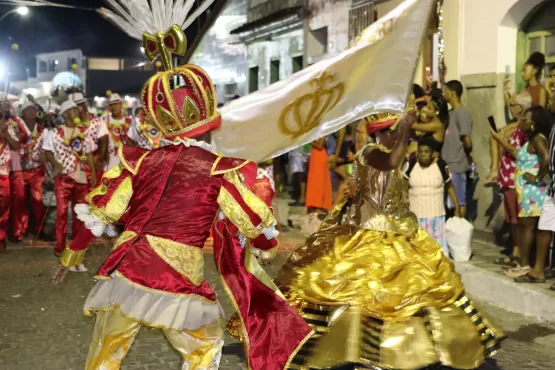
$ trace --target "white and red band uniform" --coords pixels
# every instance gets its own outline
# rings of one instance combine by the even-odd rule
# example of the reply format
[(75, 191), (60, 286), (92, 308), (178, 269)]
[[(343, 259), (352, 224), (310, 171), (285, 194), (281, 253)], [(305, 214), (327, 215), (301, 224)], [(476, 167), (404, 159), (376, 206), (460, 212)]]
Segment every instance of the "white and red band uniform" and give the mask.
[(34, 129), (26, 143), (23, 146), (23, 152), (21, 164), (23, 170), (29, 170), (37, 168), (43, 165), (41, 161), (42, 146), (47, 135), (48, 130), (42, 126), (36, 124)]
[(118, 153), (118, 149), (123, 143), (125, 141), (127, 132), (132, 122), (131, 117), (124, 117), (120, 119), (116, 119), (111, 116), (104, 115), (102, 118), (106, 125), (109, 138), (108, 149), (108, 160), (103, 171), (108, 171), (121, 163)]
[[(0, 141), (0, 176), (8, 176), (10, 172), (11, 156), (11, 151), (7, 142), (3, 137)], [(8, 121), (7, 126), (8, 124), (7, 130), (12, 139), (16, 141), (19, 141), (15, 128)]]
[[(8, 123), (15, 131), (20, 138), (30, 138), (31, 134), (28, 128), (24, 122), (18, 117), (14, 117), (9, 118)], [(23, 171), (22, 164), (22, 158), (24, 155), (24, 148), (25, 142), (22, 146), (18, 151), (11, 150), (11, 171)], [(25, 130), (25, 133), (20, 131)]]
[(109, 134), (106, 124), (105, 120), (101, 117), (95, 118), (89, 121), (88, 130), (90, 135), (94, 142), (96, 148), (98, 148), (98, 141)]
[(94, 141), (91, 130), (81, 127), (77, 127), (71, 128), (64, 125), (48, 131), (43, 144), (42, 149), (53, 153), (55, 160), (63, 166), (61, 174), (68, 175), (76, 182), (80, 184), (87, 184), (87, 178), (84, 165), (88, 154), (94, 152), (97, 148)]
[(270, 183), (272, 189), (275, 193), (275, 184), (273, 172), (273, 165), (268, 165), (270, 166), (262, 167), (258, 167), (256, 180), (257, 179), (268, 179)]

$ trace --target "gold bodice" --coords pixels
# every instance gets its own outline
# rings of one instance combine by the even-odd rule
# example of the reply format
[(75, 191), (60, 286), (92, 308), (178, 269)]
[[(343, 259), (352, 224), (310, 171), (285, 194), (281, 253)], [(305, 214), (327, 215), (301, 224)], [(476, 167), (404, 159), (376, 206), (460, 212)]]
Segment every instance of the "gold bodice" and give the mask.
[(406, 235), (413, 235), (418, 229), (418, 222), (416, 216), (410, 211), (402, 199), (403, 176), (400, 170), (381, 171), (367, 165), (364, 154), (372, 150), (384, 150), (377, 146), (371, 145), (360, 151), (356, 158), (357, 174), (357, 193), (354, 197), (351, 204), (347, 209), (342, 220), (342, 224), (370, 230), (398, 233)]

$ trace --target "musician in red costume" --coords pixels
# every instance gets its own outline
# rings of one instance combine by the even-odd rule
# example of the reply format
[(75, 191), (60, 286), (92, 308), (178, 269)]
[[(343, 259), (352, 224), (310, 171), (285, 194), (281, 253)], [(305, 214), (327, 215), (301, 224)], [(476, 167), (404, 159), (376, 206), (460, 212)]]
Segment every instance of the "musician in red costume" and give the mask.
[[(45, 138), (42, 148), (45, 152), (46, 158), (56, 171), (54, 186), (57, 204), (56, 231), (56, 241), (55, 254), (60, 255), (66, 247), (66, 240), (67, 236), (69, 203), (76, 204), (83, 203), (89, 188), (83, 163), (87, 162), (94, 172), (94, 165), (91, 153), (95, 150), (94, 141), (91, 136), (91, 132), (81, 125), (78, 108), (73, 101), (68, 100), (62, 104), (58, 118), (63, 121), (62, 125), (50, 130)], [(74, 236), (78, 233), (83, 224), (74, 213), (72, 232)], [(97, 178), (93, 175), (90, 180), (90, 185), (94, 186)]]
[(273, 172), (273, 168), (272, 159), (259, 165), (256, 180), (252, 188), (253, 193), (266, 203), (271, 208), (275, 193), (275, 185)]
[[(24, 148), (23, 143), (27, 143), (31, 135), (29, 130), (21, 118), (14, 115), (7, 121), (12, 125), (18, 136), (22, 145), (16, 150), (11, 149), (11, 161), (10, 165), (11, 169), (9, 177), (10, 179), (10, 217), (9, 240), (14, 243), (18, 243), (23, 240), (25, 231), (26, 202), (25, 195), (25, 185), (23, 176), (22, 159)], [(22, 111), (29, 116), (33, 114), (28, 102)], [(36, 107), (33, 115), (36, 117)]]
[[(101, 185), (87, 196), (88, 204), (76, 205), (78, 216), (92, 232), (83, 229), (63, 254), (60, 267), (53, 278), (54, 283), (59, 282), (68, 267), (81, 263), (89, 240), (105, 232), (114, 236), (114, 222), (125, 224), (125, 229), (116, 242), (113, 250), (97, 273), (97, 282), (85, 304), (85, 313), (97, 316), (86, 366), (87, 370), (110, 368), (118, 369), (141, 326), (161, 329), (170, 343), (184, 358), (184, 369), (218, 369), (223, 343), (223, 333), (219, 323), (223, 313), (213, 289), (204, 277), (203, 246), (214, 225), (214, 258), (227, 292), (239, 314), (248, 367), (254, 370), (276, 370), (286, 368), (301, 345), (310, 337), (312, 330), (286, 301), (254, 257), (270, 258), (276, 251), (277, 242), (274, 217), (269, 207), (249, 190), (256, 178), (256, 165), (250, 161), (219, 156), (206, 141), (209, 132), (220, 127), (221, 117), (216, 108), (214, 87), (208, 75), (199, 66), (189, 65), (173, 68), (171, 64), (171, 51), (181, 54), (185, 53), (185, 35), (178, 25), (157, 33), (161, 38), (145, 33), (143, 37), (147, 57), (152, 61), (160, 57), (166, 70), (151, 77), (143, 89), (142, 100), (147, 116), (164, 136), (161, 148), (150, 150), (124, 145), (118, 149), (120, 164), (104, 174)], [(181, 85), (171, 86), (165, 82), (172, 80), (183, 80)], [(104, 9), (104, 14), (114, 19), (120, 17)], [(126, 23), (121, 19), (116, 24)]]
[(27, 102), (22, 107), (22, 112), (23, 121), (29, 134), (26, 142), (22, 142), (22, 149), (21, 164), (24, 188), (23, 195), (17, 210), (12, 207), (12, 218), (21, 217), (22, 230), (20, 232), (24, 235), (28, 232), (30, 218), (26, 202), (27, 194), (30, 194), (31, 202), (31, 211), (35, 227), (34, 232), (39, 234), (39, 238), (48, 239), (40, 229), (45, 213), (43, 194), (45, 175), (45, 159), (42, 147), (47, 131), (44, 127), (37, 122), (37, 106), (31, 102)]
[[(99, 182), (102, 177), (102, 169), (101, 158), (105, 158), (107, 154), (109, 141), (108, 134), (108, 130), (105, 121), (101, 118), (97, 118), (88, 111), (87, 102), (82, 92), (70, 93), (67, 99), (72, 101), (77, 105), (82, 126), (88, 130), (96, 148), (96, 150), (92, 153), (95, 166), (95, 171), (97, 182)], [(91, 169), (86, 162), (84, 166), (89, 184), (92, 176)]]
[(10, 208), (10, 174), (11, 150), (20, 150), (21, 147), (18, 132), (12, 123), (9, 105), (5, 102), (0, 103), (0, 253), (5, 253), (7, 250), (5, 240), (7, 236), (7, 232)]

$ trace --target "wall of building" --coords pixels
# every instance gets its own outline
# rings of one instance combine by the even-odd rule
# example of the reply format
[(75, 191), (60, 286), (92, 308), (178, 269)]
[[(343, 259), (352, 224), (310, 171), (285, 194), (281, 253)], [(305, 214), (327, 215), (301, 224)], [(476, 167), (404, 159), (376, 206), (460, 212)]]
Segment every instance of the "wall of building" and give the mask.
[[(77, 73), (82, 79), (84, 83), (86, 65), (84, 62), (85, 59), (81, 50), (75, 49), (76, 50), (71, 50), (49, 53), (40, 54), (36, 56), (37, 62), (37, 82), (50, 82), (56, 74), (65, 71), (70, 71), (73, 63), (77, 64), (79, 68)], [(45, 65), (47, 69), (44, 69)]]
[[(303, 30), (299, 29), (274, 38), (270, 41), (257, 42), (247, 45), (247, 69), (255, 67), (259, 67), (258, 82), (258, 88), (262, 89), (270, 84), (270, 69), (271, 61), (276, 60), (280, 60), (279, 80), (283, 79), (289, 76), (293, 73), (293, 58), (304, 55), (304, 49)], [(247, 70), (247, 87), (249, 78), (250, 78)]]
[(105, 96), (107, 90), (111, 90), (118, 93), (123, 96), (127, 94), (130, 95), (140, 94), (144, 84), (154, 73), (153, 71), (125, 70), (119, 71), (103, 70), (87, 70), (87, 79), (89, 82), (86, 87), (85, 94), (88, 97), (101, 96)]
[(483, 187), (483, 180), (489, 173), (490, 165), (488, 116), (493, 115), (499, 127), (506, 125), (503, 95), (503, 82), (506, 70), (510, 71), (513, 83), (516, 79), (514, 73), (520, 73), (521, 66), (517, 66), (517, 37), (518, 27), (524, 18), (541, 0), (499, 0), (493, 1), (471, 0), (445, 0), (444, 12), (445, 58), (447, 69), (447, 80), (459, 79), (466, 88), (462, 101), (470, 110), (474, 120), (473, 141), (474, 145), (473, 154), (481, 179), (474, 197), (475, 219), (474, 226), (480, 230), (499, 230), (503, 224), (503, 211), (501, 199), (492, 189)]
[(244, 44), (240, 43), (236, 37), (230, 35), (230, 31), (239, 27), (247, 21), (247, 0), (229, 0), (222, 12), (195, 51), (192, 56), (190, 62), (198, 65), (205, 69), (211, 77), (216, 87), (217, 93), (217, 102), (224, 103), (235, 94), (242, 96), (246, 94), (245, 83), (246, 79), (245, 75), (246, 67), (246, 49)]
[(325, 45), (324, 52), (321, 52), (322, 48), (318, 40), (310, 32), (307, 36), (308, 51), (307, 56), (309, 64), (314, 63), (320, 60), (332, 57), (345, 50), (349, 44), (349, 11), (351, 7), (352, 0), (339, 0), (335, 1), (325, 0), (309, 0), (309, 18), (308, 25), (310, 30), (317, 30), (327, 26), (327, 45)]

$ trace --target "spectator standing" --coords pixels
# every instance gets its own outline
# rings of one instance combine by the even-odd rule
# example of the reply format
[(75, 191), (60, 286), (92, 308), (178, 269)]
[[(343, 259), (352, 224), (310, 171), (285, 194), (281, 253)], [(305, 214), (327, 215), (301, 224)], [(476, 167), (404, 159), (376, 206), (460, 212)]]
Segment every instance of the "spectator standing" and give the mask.
[(326, 148), (326, 137), (317, 140), (312, 143), (312, 150), (310, 155), (306, 197), (306, 206), (310, 213), (316, 211), (316, 212), (325, 213), (331, 209), (333, 201), (332, 200), (332, 186), (328, 161), (328, 156)]
[(295, 196), (296, 200), (288, 205), (292, 206), (305, 206), (306, 200), (307, 179), (308, 165), (308, 161), (312, 148), (313, 147), (309, 144), (298, 147), (289, 153), (289, 160), (290, 170), (293, 175), (293, 182), (296, 186)]
[(518, 149), (513, 146), (498, 133), (492, 132), (496, 140), (501, 143), (504, 149), (510, 152), (516, 157), (517, 165), (515, 182), (519, 206), (519, 228), (518, 232), (520, 252), (520, 265), (505, 271), (506, 276), (531, 280), (531, 275), (526, 276), (531, 270), (531, 251), (547, 188), (547, 184), (544, 178), (549, 168), (549, 150), (547, 137), (550, 136), (552, 118), (544, 108), (537, 106), (526, 111), (520, 121), (520, 129), (528, 135), (528, 142)]
[(473, 123), (471, 115), (467, 108), (462, 105), (461, 100), (463, 92), (463, 86), (458, 80), (453, 80), (446, 83), (444, 90), (444, 96), (446, 100), (452, 108), (449, 115), (449, 125), (445, 135), (444, 144), (441, 152), (441, 156), (447, 164), (451, 172), (452, 183), (455, 189), (460, 208), (461, 217), (466, 218), (466, 212), (467, 198), (466, 194), (467, 184), (467, 173), (471, 167), (471, 163), (470, 154), (472, 150), (472, 129)]
[[(500, 186), (504, 199), (505, 221), (510, 226), (511, 240), (513, 244), (511, 256), (498, 258), (495, 263), (501, 265), (512, 265), (517, 262), (519, 258), (518, 238), (518, 204), (517, 193), (515, 187), (516, 157), (512, 152), (504, 149), (499, 139), (502, 138), (518, 151), (526, 142), (526, 134), (520, 129), (519, 122), (516, 121), (499, 130), (497, 135), (491, 135), (490, 144), (491, 165), (490, 170), (490, 174), (486, 180), (486, 185), (496, 183)], [(509, 109), (513, 117), (520, 119), (524, 112), (532, 106), (532, 97), (528, 92), (522, 91), (521, 93), (513, 95)]]
[(453, 186), (447, 165), (443, 159), (435, 160), (434, 156), (435, 148), (435, 140), (431, 137), (424, 137), (418, 143), (418, 148), (416, 157), (406, 164), (403, 173), (409, 184), (409, 189), (408, 198), (410, 206), (410, 210), (417, 216), (420, 228), (426, 230), (441, 246), (446, 256), (449, 256), (445, 225), (446, 225), (444, 201), (445, 188), (455, 206), (455, 216), (460, 218), (460, 210), (455, 190)]
[[(550, 179), (550, 184), (543, 202), (541, 213), (538, 224), (538, 229), (536, 237), (536, 259), (534, 267), (525, 275), (514, 280), (519, 283), (544, 283), (546, 279), (545, 272), (548, 255), (552, 239), (552, 233), (555, 232), (555, 131), (552, 127), (553, 121), (553, 117), (545, 111), (541, 112), (539, 110), (535, 115), (534, 121), (544, 121), (545, 128), (551, 128), (549, 139), (549, 158), (548, 171)], [(550, 289), (555, 291), (555, 284)], [(537, 176), (541, 176), (541, 172)]]
[(550, 71), (549, 76), (546, 83), (546, 90), (549, 98), (548, 101), (548, 108), (551, 112), (555, 112), (555, 65), (550, 66)]

